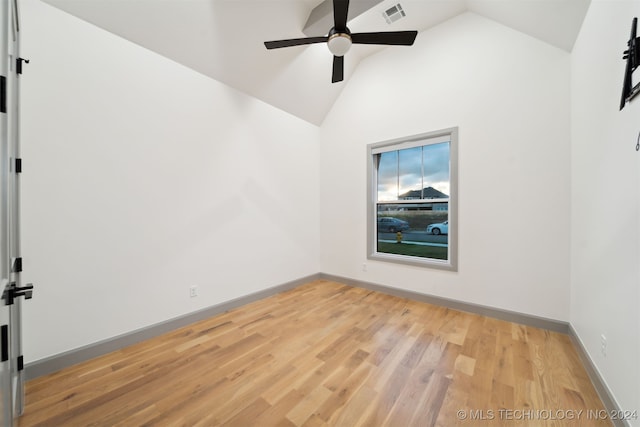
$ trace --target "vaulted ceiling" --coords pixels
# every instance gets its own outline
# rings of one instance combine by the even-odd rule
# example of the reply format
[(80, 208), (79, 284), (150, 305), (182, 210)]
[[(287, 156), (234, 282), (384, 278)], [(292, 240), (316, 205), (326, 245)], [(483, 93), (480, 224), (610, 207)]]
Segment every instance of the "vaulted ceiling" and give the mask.
[[(332, 26), (331, 0), (43, 0), (49, 4), (144, 47), (316, 125), (321, 123), (361, 60), (383, 49), (412, 49), (404, 46), (381, 47), (355, 44), (345, 57), (345, 82), (331, 84), (332, 57), (325, 43), (266, 51), (263, 41), (325, 35)], [(462, 13), (474, 12), (566, 51), (571, 51), (591, 0), (352, 0), (348, 25), (352, 32), (415, 30), (424, 31)], [(384, 19), (383, 12), (399, 3), (407, 16), (390, 24)], [(419, 33), (415, 43), (421, 43)], [(392, 83), (381, 80), (380, 85)]]

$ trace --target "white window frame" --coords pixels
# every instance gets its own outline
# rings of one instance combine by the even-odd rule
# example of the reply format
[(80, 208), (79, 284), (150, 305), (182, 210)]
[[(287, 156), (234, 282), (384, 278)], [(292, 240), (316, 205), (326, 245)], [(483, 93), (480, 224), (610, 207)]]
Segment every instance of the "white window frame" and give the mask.
[[(454, 271), (458, 271), (458, 128), (455, 127), (397, 139), (369, 144), (367, 148), (367, 173), (368, 177), (367, 200), (367, 259)], [(377, 252), (377, 203), (378, 185), (377, 180), (378, 176), (375, 156), (380, 153), (439, 143), (450, 141), (449, 157), (450, 183), (450, 190), (448, 206), (448, 219), (449, 223), (448, 238), (448, 260), (437, 259)]]

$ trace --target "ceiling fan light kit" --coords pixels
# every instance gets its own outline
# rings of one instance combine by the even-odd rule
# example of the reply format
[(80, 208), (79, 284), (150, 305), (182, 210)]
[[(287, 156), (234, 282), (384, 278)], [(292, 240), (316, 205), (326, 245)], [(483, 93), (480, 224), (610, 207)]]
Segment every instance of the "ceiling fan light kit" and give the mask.
[(334, 55), (332, 79), (332, 84), (343, 80), (344, 68), (344, 56), (353, 44), (400, 45), (408, 46), (413, 45), (418, 31), (369, 32), (371, 33), (351, 33), (346, 25), (348, 12), (349, 0), (333, 0), (334, 23), (334, 27), (328, 32), (328, 36), (312, 37), (282, 40), (264, 42), (266, 49), (272, 49), (326, 42), (330, 51)]
[(350, 48), (352, 44), (352, 40), (350, 34), (346, 33), (339, 33), (335, 32), (329, 35), (327, 42), (330, 52), (335, 56), (343, 56), (347, 53)]

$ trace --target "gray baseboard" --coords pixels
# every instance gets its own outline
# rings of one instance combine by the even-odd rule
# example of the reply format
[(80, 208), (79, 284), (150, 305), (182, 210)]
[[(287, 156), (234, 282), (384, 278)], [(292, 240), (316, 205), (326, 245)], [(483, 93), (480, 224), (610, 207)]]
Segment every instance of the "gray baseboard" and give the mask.
[(27, 364), (25, 366), (25, 381), (52, 373), (67, 367), (89, 360), (160, 335), (230, 310), (294, 288), (320, 278), (320, 274), (318, 273), (240, 297), (175, 318), (127, 333), (107, 339)]
[(163, 334), (224, 312), (296, 287), (309, 282), (320, 279), (334, 281), (383, 293), (477, 314), (563, 333), (569, 333), (569, 323), (520, 313), (434, 296), (353, 279), (322, 273), (318, 273), (247, 295), (182, 316), (101, 341), (33, 362), (26, 364), (25, 369), (25, 379), (28, 380), (52, 373), (62, 369), (103, 355)]
[(345, 284), (391, 295), (445, 307), (460, 311), (467, 312), (525, 325), (553, 331), (566, 334), (569, 332), (569, 323), (557, 320), (506, 310), (430, 295), (387, 286), (323, 273), (319, 273), (321, 279), (334, 281)]
[[(611, 391), (597, 369), (590, 356), (574, 328), (571, 324), (569, 327), (569, 335), (571, 339), (582, 363), (586, 370), (589, 377), (606, 409), (610, 413), (622, 413), (621, 409), (614, 397)], [(626, 420), (612, 420), (613, 425), (616, 427), (631, 427), (630, 421)]]
[[(374, 291), (458, 310), (567, 334), (570, 336), (590, 378), (606, 409), (616, 411), (620, 409), (603, 379), (599, 374), (576, 332), (569, 323), (551, 319), (430, 295), (363, 281), (322, 273), (318, 273), (266, 289), (153, 325), (30, 363), (25, 366), (25, 379), (28, 380), (52, 373), (75, 364), (86, 361), (163, 334), (190, 324), (297, 287), (303, 284), (319, 279), (337, 282)], [(627, 421), (614, 421), (615, 427), (632, 427)]]

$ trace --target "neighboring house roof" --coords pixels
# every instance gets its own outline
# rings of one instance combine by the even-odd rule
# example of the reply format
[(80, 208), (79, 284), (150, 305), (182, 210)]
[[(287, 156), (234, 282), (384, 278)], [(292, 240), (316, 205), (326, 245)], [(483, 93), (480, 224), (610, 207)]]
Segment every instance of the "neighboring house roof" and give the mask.
[(449, 196), (437, 190), (432, 187), (427, 187), (422, 190), (412, 190), (398, 196), (401, 199), (418, 199), (422, 198), (427, 199), (431, 199), (448, 198)]

